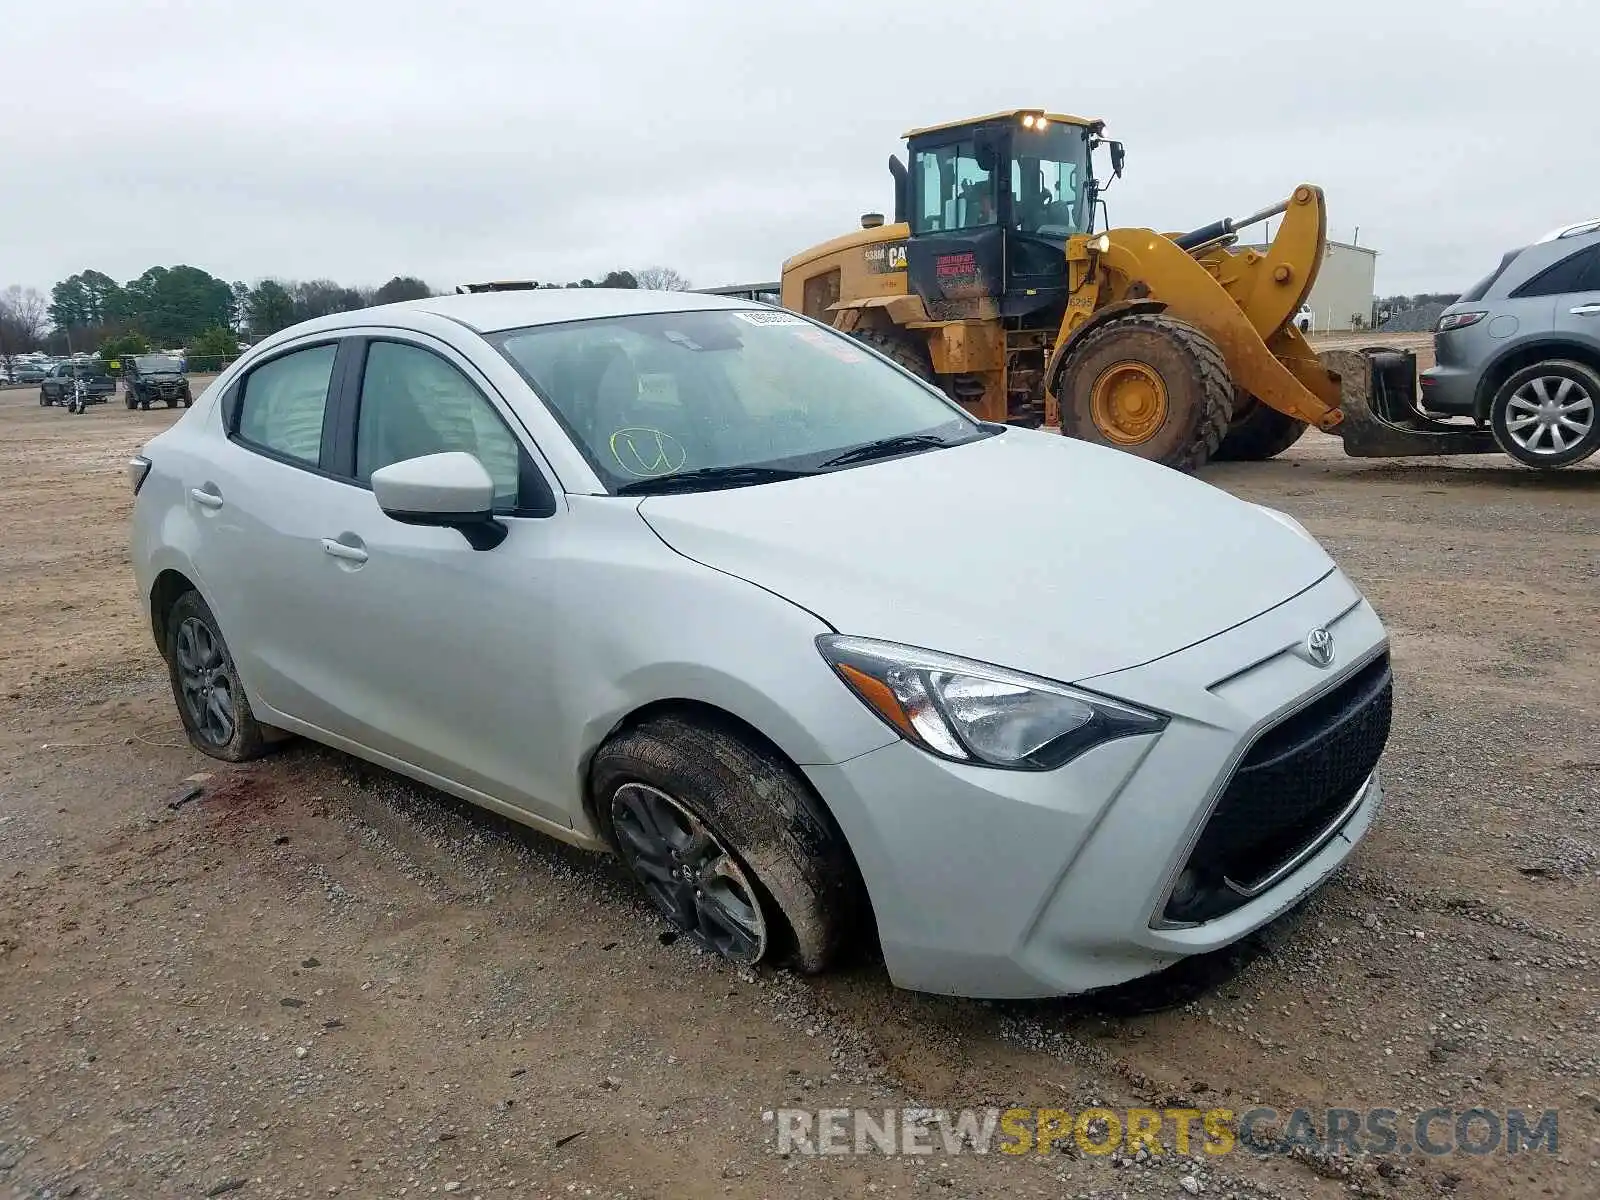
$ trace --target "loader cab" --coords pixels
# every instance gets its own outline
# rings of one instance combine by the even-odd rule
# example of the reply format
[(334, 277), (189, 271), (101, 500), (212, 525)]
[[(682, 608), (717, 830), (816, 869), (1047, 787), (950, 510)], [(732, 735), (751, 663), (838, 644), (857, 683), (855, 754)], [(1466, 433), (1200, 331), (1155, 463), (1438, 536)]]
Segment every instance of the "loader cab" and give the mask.
[(1064, 247), (1072, 235), (1088, 232), (1094, 192), (1089, 176), (1090, 146), (1099, 124), (1026, 110), (912, 132), (908, 136), (909, 167), (891, 163), (897, 186), (897, 205), (911, 229), (906, 254), (910, 289), (921, 296), (936, 319), (1014, 317), (1061, 304), (1067, 283)]

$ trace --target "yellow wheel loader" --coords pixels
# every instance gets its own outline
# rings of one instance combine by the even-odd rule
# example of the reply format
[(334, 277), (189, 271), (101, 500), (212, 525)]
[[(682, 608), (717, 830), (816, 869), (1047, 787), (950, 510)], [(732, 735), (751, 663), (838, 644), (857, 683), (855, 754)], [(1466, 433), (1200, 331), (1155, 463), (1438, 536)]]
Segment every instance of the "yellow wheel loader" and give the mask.
[[(1316, 355), (1295, 322), (1325, 254), (1326, 214), (1322, 189), (1303, 183), (1284, 201), (1237, 221), (1225, 219), (1185, 234), (1124, 227), (1095, 232), (1107, 185), (1093, 175), (1096, 149), (1105, 146), (1113, 180), (1124, 171), (1124, 146), (1105, 137), (1104, 121), (1032, 110), (1016, 110), (911, 131), (906, 135), (909, 163), (890, 157), (895, 196), (894, 221), (868, 212), (860, 229), (795, 255), (782, 266), (781, 304), (849, 333), (940, 388), (982, 420), (1047, 427), (1190, 471), (1213, 458), (1266, 459), (1291, 446), (1309, 424), (1341, 437), (1350, 456), (1493, 452), (1489, 431), (1435, 420), (1418, 408), (1414, 355), (1380, 348)], [(1280, 229), (1265, 252), (1237, 248), (1239, 230), (1281, 215)]]

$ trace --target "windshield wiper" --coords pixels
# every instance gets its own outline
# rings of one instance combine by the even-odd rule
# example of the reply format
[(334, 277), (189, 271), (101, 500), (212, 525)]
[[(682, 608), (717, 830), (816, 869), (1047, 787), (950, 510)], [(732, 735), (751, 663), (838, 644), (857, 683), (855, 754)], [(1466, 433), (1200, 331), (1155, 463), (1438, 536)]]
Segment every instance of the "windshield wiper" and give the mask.
[(948, 446), (953, 443), (938, 435), (929, 433), (917, 433), (884, 438), (855, 447), (826, 460), (818, 465), (823, 468), (845, 465), (908, 452), (919, 449)]
[(761, 466), (743, 465), (704, 468), (633, 481), (619, 486), (615, 490), (618, 495), (664, 494), (673, 492), (698, 491), (787, 480), (812, 475), (814, 471)]

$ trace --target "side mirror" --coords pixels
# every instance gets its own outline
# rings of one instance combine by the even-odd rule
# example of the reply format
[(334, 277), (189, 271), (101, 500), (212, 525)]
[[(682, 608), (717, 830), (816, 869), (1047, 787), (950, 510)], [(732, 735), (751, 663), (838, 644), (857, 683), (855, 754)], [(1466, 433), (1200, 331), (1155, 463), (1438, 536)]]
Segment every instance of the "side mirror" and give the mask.
[(1114, 177), (1122, 177), (1125, 158), (1124, 144), (1119, 141), (1110, 141), (1110, 156)]
[(420, 456), (391, 464), (372, 472), (370, 483), (379, 508), (392, 519), (405, 524), (454, 528), (460, 530), (474, 550), (490, 550), (503, 541), (508, 529), (493, 516), (494, 482), (477, 457), (464, 452), (454, 451)]

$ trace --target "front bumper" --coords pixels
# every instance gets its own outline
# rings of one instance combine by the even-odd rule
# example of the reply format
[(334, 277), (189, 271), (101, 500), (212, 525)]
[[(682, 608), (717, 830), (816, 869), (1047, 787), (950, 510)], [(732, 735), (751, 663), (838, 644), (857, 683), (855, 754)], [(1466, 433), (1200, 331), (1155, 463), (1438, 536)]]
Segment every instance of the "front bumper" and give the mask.
[[(1379, 617), (1337, 570), (1309, 591), (1230, 631), (1151, 663), (1080, 684), (1172, 715), (1161, 734), (1107, 743), (1053, 772), (1009, 772), (940, 761), (901, 741), (841, 764), (805, 770), (840, 822), (866, 881), (888, 970), (895, 984), (914, 990), (988, 998), (1024, 998), (1082, 992), (1148, 974), (1189, 955), (1222, 948), (1283, 913), (1321, 884), (1354, 849), (1382, 800), (1376, 771), (1333, 804), (1334, 821), (1313, 831), (1285, 870), (1221, 916), (1178, 925), (1164, 918), (1169, 893), (1251, 745), (1290, 714), (1350, 681), (1388, 649)], [(1303, 653), (1306, 634), (1321, 625), (1333, 633), (1338, 654), (1332, 668), (1319, 668)]]

